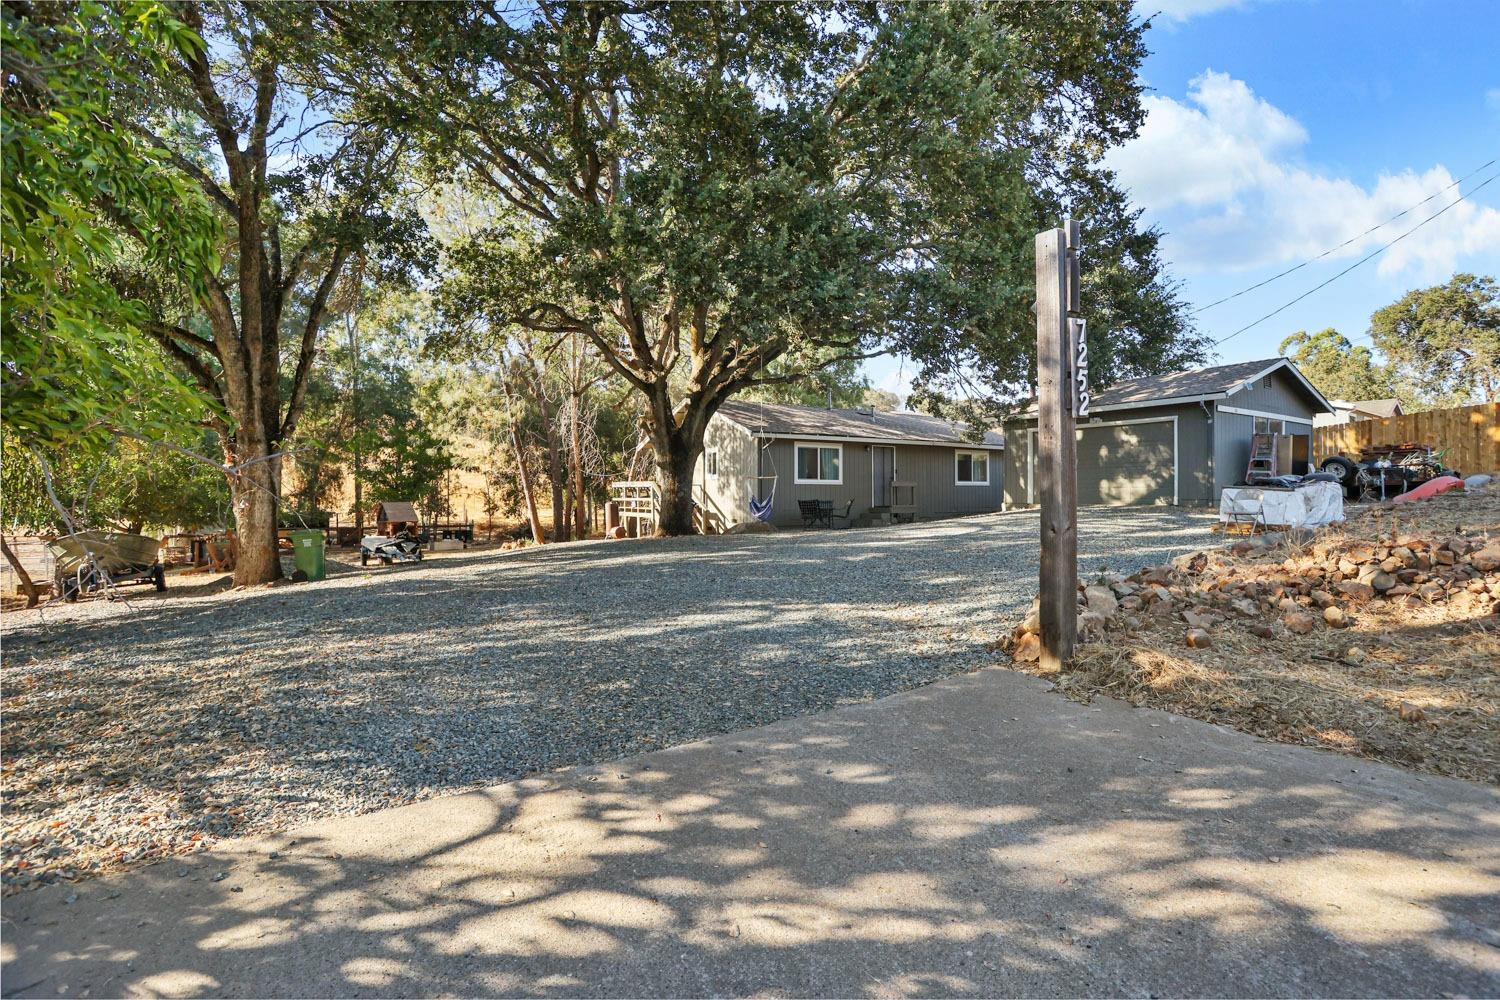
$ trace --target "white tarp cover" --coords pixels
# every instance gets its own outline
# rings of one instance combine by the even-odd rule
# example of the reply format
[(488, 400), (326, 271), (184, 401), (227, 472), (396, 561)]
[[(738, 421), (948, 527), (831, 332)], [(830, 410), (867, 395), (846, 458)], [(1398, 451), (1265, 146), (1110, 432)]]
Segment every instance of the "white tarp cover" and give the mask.
[(1282, 527), (1316, 527), (1343, 521), (1343, 491), (1340, 484), (1329, 482), (1313, 482), (1292, 490), (1272, 489), (1256, 487), (1233, 487), (1222, 489), (1220, 505), (1220, 522), (1249, 521), (1258, 514), (1260, 524)]

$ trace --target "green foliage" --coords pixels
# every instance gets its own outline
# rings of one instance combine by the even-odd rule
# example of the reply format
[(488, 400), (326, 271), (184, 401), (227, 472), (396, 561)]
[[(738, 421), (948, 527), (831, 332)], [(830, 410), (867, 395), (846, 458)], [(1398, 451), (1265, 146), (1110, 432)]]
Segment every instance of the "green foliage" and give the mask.
[(1332, 327), (1313, 334), (1300, 331), (1285, 338), (1279, 346), (1279, 353), (1292, 359), (1301, 371), (1327, 398), (1353, 401), (1388, 398), (1396, 395), (1389, 373), (1367, 346), (1352, 346), (1350, 341)]
[(1032, 112), (998, 8), (968, 5), (644, 5), (630, 10), (546, 2), (531, 15), (508, 16), (489, 5), (451, 5), (444, 20), (403, 4), (361, 9), (357, 19), (330, 11), (337, 28), (326, 71), (356, 85), (360, 114), (401, 121), (421, 138), (435, 173), (462, 171), (471, 187), (490, 184), (502, 203), (450, 256), (458, 274), (448, 297), (454, 329), (476, 331), (491, 347), (515, 323), (543, 332), (581, 330), (649, 400), (658, 429), (665, 411), (686, 422), (702, 408), (662, 406), (659, 386), (680, 385), (683, 398), (715, 399), (753, 383), (771, 361), (818, 366), (832, 352), (854, 357), (881, 341), (911, 339), (935, 323), (961, 332), (987, 324), (996, 301), (1019, 298), (1015, 266), (1001, 266), (1031, 234), (1033, 213), (1024, 175), (1027, 151), (999, 141), (998, 123), (1022, 121)]
[(315, 370), (308, 388), (303, 421), (294, 447), (298, 460), (293, 505), (302, 510), (347, 506), (352, 498), (342, 495), (344, 479), (355, 473), (355, 458), (358, 454), (366, 504), (388, 500), (417, 501), (431, 509), (444, 477), (459, 465), (452, 446), (453, 430), (444, 424), (447, 411), (443, 403), (443, 380), (424, 373), (417, 352), (431, 313), (421, 295), (389, 294), (372, 304), (361, 319), (357, 352), (340, 330), (325, 333), (321, 367)]
[(912, 406), (982, 424), (999, 416), (1008, 404), (1030, 399), (1036, 382), (1034, 235), (1071, 217), (1081, 221), (1081, 300), (1088, 331), (1091, 383), (1101, 387), (1121, 379), (1185, 368), (1201, 361), (1210, 345), (1195, 329), (1159, 254), (1160, 232), (1146, 225), (1100, 161), (1109, 148), (1134, 136), (1144, 119), (1138, 70), (1145, 54), (1144, 25), (1127, 4), (1013, 4), (987, 7), (1000, 33), (1012, 42), (1017, 90), (1013, 116), (998, 125), (1005, 146), (1024, 155), (1027, 198), (1008, 244), (993, 251), (992, 275), (978, 270), (957, 277), (987, 287), (992, 304), (985, 322), (974, 324), (930, 323), (916, 330), (903, 348), (923, 366), (914, 383)]
[(1493, 277), (1458, 273), (1447, 284), (1409, 292), (1395, 303), (1372, 314), (1370, 331), (1375, 345), (1387, 357), (1394, 382), (1421, 404), (1436, 407), (1463, 405), (1500, 399), (1500, 288)]
[[(223, 475), (213, 466), (161, 445), (120, 438), (97, 452), (77, 449), (46, 455), (57, 497), (77, 527), (157, 531), (175, 526), (192, 527), (229, 524), (229, 494)], [(68, 534), (69, 526), (47, 497), (42, 467), (34, 452), (6, 430), (0, 468), (0, 505), (4, 511), (4, 530), (48, 534)], [(214, 455), (220, 446), (214, 433), (202, 433), (193, 450), (205, 455)]]
[[(110, 280), (113, 270), (133, 264), (189, 277), (213, 267), (218, 231), (207, 205), (157, 154), (130, 132), (111, 127), (113, 79), (128, 64), (161, 64), (173, 53), (202, 45), (161, 3), (127, 2), (109, 5), (88, 3), (6, 5), (0, 20), (6, 81), (0, 127), (5, 183), (0, 198), (0, 223), (4, 229), (3, 357), (0, 361), (4, 427), (26, 445), (100, 449), (116, 428), (156, 437), (177, 436), (208, 413), (204, 400), (182, 381), (140, 331), (148, 316), (140, 300), (121, 294)], [(129, 248), (121, 236), (126, 229), (139, 237)]]
[[(863, 405), (870, 384), (860, 371), (858, 361), (840, 359), (806, 374), (784, 360), (779, 359), (766, 367), (766, 381), (751, 387), (740, 394), (738, 398), (805, 405), (850, 408)], [(783, 376), (785, 381), (774, 381)]]

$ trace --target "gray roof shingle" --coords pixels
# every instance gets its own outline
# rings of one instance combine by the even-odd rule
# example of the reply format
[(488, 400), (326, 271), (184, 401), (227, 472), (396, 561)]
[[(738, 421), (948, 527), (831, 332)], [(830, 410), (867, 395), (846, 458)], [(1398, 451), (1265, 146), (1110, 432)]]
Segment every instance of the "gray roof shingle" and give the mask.
[(1230, 364), (1161, 375), (1144, 376), (1117, 383), (1102, 390), (1092, 397), (1092, 406), (1101, 408), (1126, 404), (1162, 401), (1186, 397), (1206, 396), (1227, 393), (1238, 385), (1285, 359), (1272, 358)]
[[(776, 437), (813, 436), (838, 439), (961, 445), (974, 443), (963, 437), (968, 425), (935, 417), (912, 413), (875, 412), (847, 409), (829, 409), (799, 405), (730, 400), (717, 411), (729, 420), (754, 432)], [(985, 433), (984, 444), (989, 447), (1004, 448), (1004, 437), (997, 430)]]
[(1403, 411), (1399, 399), (1395, 398), (1378, 399), (1351, 401), (1342, 400), (1334, 401), (1336, 406), (1349, 409), (1378, 418), (1390, 418)]

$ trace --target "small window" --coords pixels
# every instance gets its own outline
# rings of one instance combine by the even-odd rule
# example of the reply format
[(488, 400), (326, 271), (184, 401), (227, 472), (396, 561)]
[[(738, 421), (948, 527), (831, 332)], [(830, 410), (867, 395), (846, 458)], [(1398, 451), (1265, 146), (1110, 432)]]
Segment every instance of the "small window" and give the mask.
[(966, 486), (989, 486), (989, 457), (987, 452), (979, 451), (956, 451), (955, 456), (955, 485)]
[(796, 484), (841, 484), (842, 445), (803, 444), (799, 443), (796, 447)]
[(1260, 434), (1285, 434), (1285, 422), (1281, 420), (1263, 417), (1253, 417), (1253, 433)]
[(1262, 382), (1262, 388), (1267, 389), (1272, 389), (1272, 379), (1270, 376), (1266, 376)]
[(712, 479), (716, 479), (718, 474), (718, 453), (717, 449), (710, 449), (705, 452), (705, 465), (707, 478)]

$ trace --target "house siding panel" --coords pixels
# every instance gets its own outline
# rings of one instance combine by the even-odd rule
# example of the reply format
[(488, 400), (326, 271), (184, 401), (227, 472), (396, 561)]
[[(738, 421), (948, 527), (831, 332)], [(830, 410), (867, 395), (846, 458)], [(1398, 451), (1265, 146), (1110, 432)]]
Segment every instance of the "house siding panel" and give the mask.
[[(896, 479), (915, 483), (918, 518), (936, 518), (1000, 510), (1003, 493), (1000, 451), (990, 448), (990, 485), (985, 487), (955, 486), (954, 477), (954, 447), (942, 446), (895, 445)], [(779, 478), (771, 522), (777, 526), (794, 527), (802, 523), (797, 501), (805, 499), (828, 500), (840, 514), (851, 501), (850, 518), (857, 518), (871, 510), (873, 493), (871, 453), (863, 442), (843, 442), (842, 483), (838, 485), (795, 484), (794, 439), (777, 439), (764, 451), (767, 474), (773, 466)]]
[(1251, 387), (1237, 392), (1223, 400), (1216, 407), (1213, 431), (1216, 463), (1214, 497), (1222, 488), (1242, 482), (1248, 465), (1254, 421), (1253, 415), (1224, 412), (1219, 406), (1281, 414), (1298, 420), (1286, 422), (1288, 433), (1312, 434), (1315, 406), (1296, 379), (1283, 370), (1272, 374), (1269, 388), (1260, 379)]
[[(1141, 408), (1099, 412), (1097, 421), (1086, 422), (1083, 426), (1120, 421), (1145, 421), (1175, 416), (1177, 421), (1178, 502), (1183, 504), (1216, 501), (1218, 492), (1214, 487), (1213, 449), (1211, 445), (1209, 417), (1204, 408), (1195, 403), (1173, 406)], [(1008, 485), (1005, 497), (1008, 506), (1025, 506), (1036, 501), (1030, 498), (1028, 478), (1035, 474), (1028, 464), (1028, 442), (1036, 425), (1036, 420), (1007, 424), (1006, 435), (1005, 480)], [(1087, 495), (1080, 481), (1080, 497)], [(1142, 502), (1154, 502), (1154, 493)], [(1110, 475), (1106, 468), (1096, 475)], [(1033, 440), (1031, 450), (1037, 450)]]
[[(738, 522), (751, 519), (747, 500), (757, 486), (755, 478), (756, 443), (749, 432), (729, 421), (716, 418), (711, 420), (705, 431), (705, 453), (710, 449), (718, 449), (718, 476), (713, 479), (707, 478), (705, 456), (700, 456), (694, 471), (694, 498), (707, 513), (711, 528), (720, 531)], [(764, 485), (769, 490), (769, 481)]]

